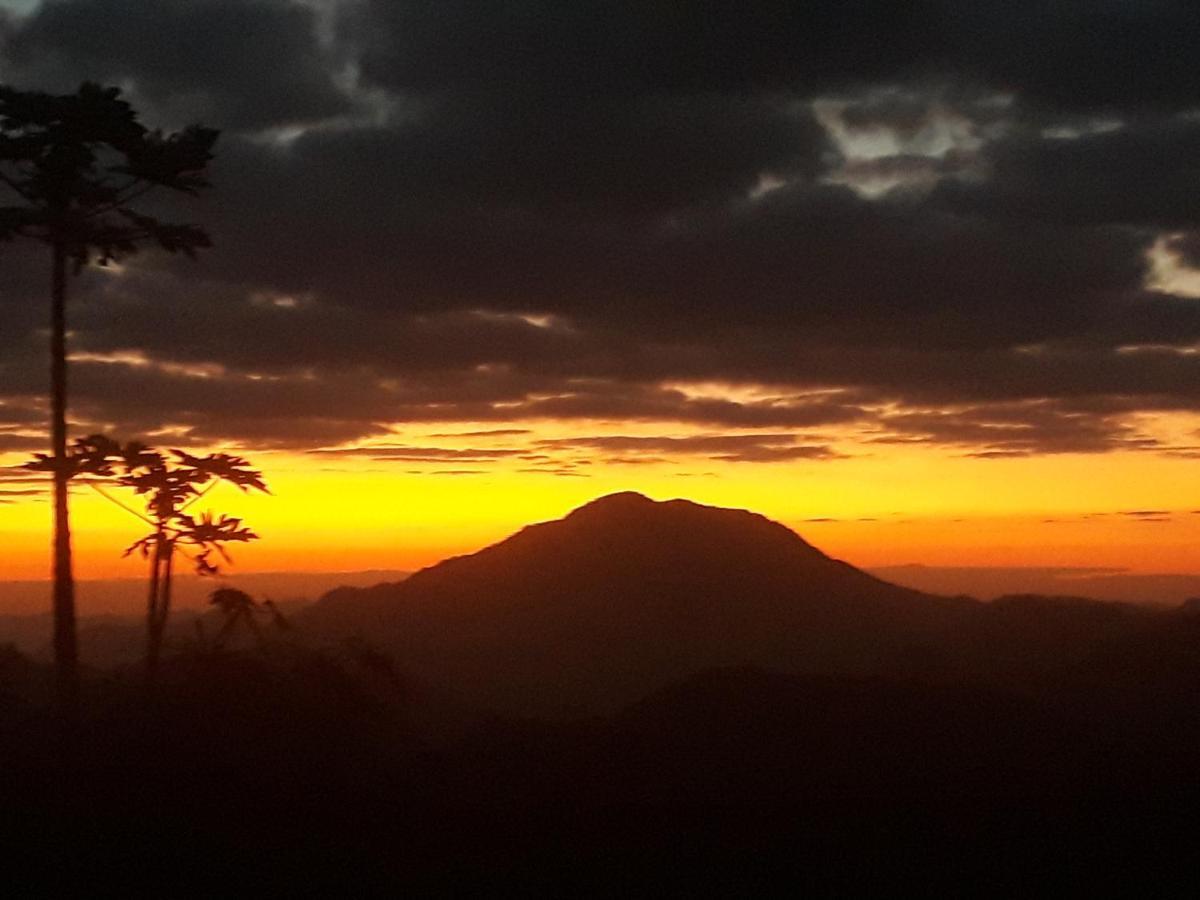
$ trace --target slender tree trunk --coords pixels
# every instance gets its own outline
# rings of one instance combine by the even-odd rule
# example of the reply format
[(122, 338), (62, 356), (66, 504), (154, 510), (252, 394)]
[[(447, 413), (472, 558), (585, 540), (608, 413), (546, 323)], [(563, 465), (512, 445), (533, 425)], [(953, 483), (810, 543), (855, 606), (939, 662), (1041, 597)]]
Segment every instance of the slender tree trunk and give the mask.
[(149, 639), (147, 658), (147, 679), (151, 683), (155, 680), (161, 655), (165, 627), (170, 607), (173, 570), (173, 546), (169, 542), (162, 544), (166, 549), (162, 557), (162, 573), (153, 577), (157, 580), (157, 600), (150, 614)]
[(57, 695), (61, 710), (72, 718), (77, 712), (79, 696), (79, 677), (75, 598), (68, 499), (69, 475), (67, 468), (66, 400), (67, 394), (66, 329), (66, 249), (61, 240), (53, 245), (51, 340), (51, 435), (55, 466), (53, 476), (54, 488), (53, 589), (53, 640)]
[(147, 684), (152, 683), (156, 675), (158, 659), (156, 635), (157, 631), (160, 585), (161, 556), (163, 547), (161, 528), (156, 535), (153, 551), (150, 556), (151, 568), (147, 607), (146, 630), (146, 673)]
[(158, 632), (160, 645), (169, 613), (172, 596), (173, 570), (173, 544), (168, 551), (163, 578), (162, 595), (162, 601), (160, 607)]

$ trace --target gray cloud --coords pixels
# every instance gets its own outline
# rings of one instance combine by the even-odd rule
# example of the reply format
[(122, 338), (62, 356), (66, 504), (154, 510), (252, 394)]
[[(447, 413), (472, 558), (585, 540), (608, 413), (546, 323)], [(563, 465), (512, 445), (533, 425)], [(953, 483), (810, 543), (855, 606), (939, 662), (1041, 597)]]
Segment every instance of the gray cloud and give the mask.
[(395, 446), (384, 444), (378, 446), (313, 450), (309, 452), (320, 455), (345, 457), (364, 456), (376, 461), (435, 462), (444, 462), (450, 460), (463, 462), (492, 461), (512, 456), (520, 456), (524, 451), (517, 449), (456, 449), (436, 447), (404, 446)]
[(319, 120), (349, 111), (349, 100), (335, 84), (331, 65), (317, 41), (314, 15), (305, 5), (284, 0), (95, 0), (51, 0), (10, 28), (2, 46), (10, 78), (44, 89), (70, 90), (85, 80), (132, 84), (138, 97), (178, 125), (195, 118), (223, 127), (258, 129)]
[(1086, 453), (1119, 450), (1157, 450), (1162, 447), (1157, 440), (1141, 434), (1114, 415), (1072, 409), (1069, 405), (1055, 402), (1040, 401), (1031, 403), (1001, 403), (976, 407), (884, 415), (879, 424), (888, 433), (872, 440), (885, 443), (956, 445), (971, 449), (970, 455), (982, 458), (1008, 458), (1050, 453)]
[[(137, 101), (168, 124), (198, 118), (226, 126), (212, 177), (218, 188), (190, 211), (212, 230), (216, 247), (197, 264), (139, 258), (118, 277), (88, 274), (74, 282), (74, 424), (138, 434), (173, 427), (181, 439), (309, 449), (389, 435), (393, 423), (497, 423), (456, 437), (532, 438), (507, 425), (562, 418), (765, 431), (739, 446), (660, 449), (744, 462), (833, 458), (827, 439), (769, 441), (805, 429), (858, 428), (872, 440), (949, 446), (984, 457), (1128, 449), (1189, 453), (1159, 445), (1128, 424), (1136, 411), (1200, 411), (1200, 359), (1178, 351), (1200, 340), (1200, 303), (1147, 288), (1146, 251), (1169, 229), (1183, 260), (1198, 260), (1195, 167), (1200, 131), (1186, 111), (1200, 105), (1200, 74), (1171, 48), (1195, 44), (1200, 24), (1190, 4), (889, 3), (605, 4), (341, 3), (327, 41), (310, 6), (279, 0), (163, 1), (58, 0), (0, 27), (5, 76), (62, 88), (85, 76), (131, 83)], [(43, 442), (45, 260), (6, 244), (0, 251), (0, 448), (23, 452)], [(844, 135), (827, 131), (812, 101), (840, 104)], [(594, 446), (618, 459), (649, 458), (651, 447)], [(394, 461), (462, 459), (412, 449)], [(295, 125), (277, 142), (255, 132)]]
[[(731, 462), (778, 462), (805, 459), (822, 460), (840, 457), (827, 446), (816, 444), (797, 444), (797, 436), (792, 434), (754, 433), (686, 436), (682, 437), (660, 436), (598, 436), (551, 439), (538, 441), (537, 446), (553, 449), (582, 449), (634, 453), (703, 455), (710, 459)], [(660, 461), (656, 455), (642, 461)], [(625, 458), (621, 462), (629, 463), (631, 459)]]

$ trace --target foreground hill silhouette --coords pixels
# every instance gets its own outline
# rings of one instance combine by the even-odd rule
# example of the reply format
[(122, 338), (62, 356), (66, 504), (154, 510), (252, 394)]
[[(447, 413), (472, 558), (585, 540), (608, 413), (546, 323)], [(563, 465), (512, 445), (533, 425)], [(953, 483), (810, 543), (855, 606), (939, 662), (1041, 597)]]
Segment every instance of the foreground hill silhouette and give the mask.
[(1114, 708), (1090, 722), (1009, 692), (884, 679), (787, 675), (746, 668), (712, 669), (663, 688), (609, 716), (562, 722), (492, 718), (444, 745), (428, 745), (405, 728), (408, 701), (346, 658), (280, 645), (265, 653), (179, 655), (168, 662), (157, 697), (113, 681), (94, 685), (82, 743), (65, 776), (46, 762), (63, 756), (61, 734), (33, 703), (10, 697), (0, 728), (0, 830), (14, 883), (36, 883), (63, 894), (79, 876), (179, 896), (228, 892), (230, 884), (252, 884), (268, 894), (416, 889), (419, 895), (488, 894), (498, 885), (538, 896), (642, 895), (654, 891), (792, 896), (806, 888), (825, 896), (1051, 896), (1074, 896), (1088, 886), (1137, 885), (1137, 895), (1169, 896), (1196, 876), (1192, 848), (1196, 802), (1194, 676), (1172, 702), (1173, 722), (1155, 730), (1133, 725)]
[(490, 707), (528, 713), (605, 710), (634, 699), (672, 679), (712, 667), (753, 664), (780, 670), (865, 673), (947, 638), (979, 605), (972, 600), (936, 597), (884, 582), (820, 552), (786, 527), (747, 511), (709, 507), (683, 500), (656, 502), (636, 493), (618, 493), (588, 503), (562, 519), (531, 526), (475, 554), (450, 559), (396, 583), (330, 592), (300, 620), (305, 626), (332, 635), (360, 634), (389, 650), (401, 666)]

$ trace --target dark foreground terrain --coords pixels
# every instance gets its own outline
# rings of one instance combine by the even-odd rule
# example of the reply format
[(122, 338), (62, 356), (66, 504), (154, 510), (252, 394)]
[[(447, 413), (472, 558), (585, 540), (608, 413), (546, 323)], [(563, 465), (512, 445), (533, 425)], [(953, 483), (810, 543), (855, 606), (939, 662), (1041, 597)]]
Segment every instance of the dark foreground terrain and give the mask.
[[(905, 888), (1038, 895), (1066, 888), (1185, 889), (1199, 882), (1194, 844), (1200, 789), (1195, 756), (1200, 737), (1194, 701), (1148, 708), (1139, 720), (1093, 707), (1084, 716), (1058, 704), (987, 689), (890, 680), (788, 676), (743, 668), (711, 671), (670, 686), (611, 716), (567, 722), (483, 721), (440, 743), (421, 736), (413, 722), (427, 698), (391, 694), (386, 673), (351, 660), (278, 647), (272, 651), (176, 659), (153, 701), (136, 684), (98, 683), (72, 753), (45, 710), (8, 692), (4, 702), (0, 779), (6, 870), (23, 895), (51, 893), (83, 877), (111, 888), (148, 882), (170, 896), (207, 888), (227, 892), (360, 890), (390, 884), (441, 894), (477, 889), (556, 893), (583, 888), (758, 893), (807, 888), (836, 893)], [(41, 675), (7, 659), (6, 684)]]
[(1085, 887), (1180, 891), (1200, 883), (1195, 843), (1200, 733), (1194, 661), (1169, 676), (1126, 671), (1104, 698), (1085, 697), (1079, 685), (1030, 694), (922, 681), (786, 675), (751, 669), (714, 669), (665, 688), (613, 715), (566, 722), (502, 719), (475, 722), (435, 740), (419, 724), (437, 698), (393, 684), (387, 666), (358, 646), (338, 654), (280, 646), (264, 651), (187, 655), (174, 659), (152, 699), (134, 677), (94, 681), (85, 722), (68, 736), (34, 697), (45, 674), (12, 655), (5, 659), (0, 779), (6, 872), (21, 896), (65, 890), (80, 878), (112, 888), (149, 883), (171, 896), (194, 891), (360, 891), (403, 885), (439, 894), (471, 889), (556, 893), (587, 888), (754, 893), (810, 888), (821, 892), (935, 890), (1035, 895)]
[(397, 584), (332, 593), (276, 630), (217, 649), (203, 626), (177, 636), (153, 691), (135, 661), (93, 668), (79, 725), (68, 729), (52, 715), (47, 668), (13, 650), (0, 650), (0, 843), (13, 896), (58, 894), (81, 880), (107, 893), (149, 884), (164, 896), (266, 894), (351, 896), (404, 888), (435, 895), (625, 893), (1007, 896), (1126, 894), (1194, 896), (1200, 881), (1200, 613), (1195, 604), (1155, 611), (1072, 598), (1012, 597), (987, 604), (898, 588), (827, 557), (785, 528), (748, 513), (618, 494)]

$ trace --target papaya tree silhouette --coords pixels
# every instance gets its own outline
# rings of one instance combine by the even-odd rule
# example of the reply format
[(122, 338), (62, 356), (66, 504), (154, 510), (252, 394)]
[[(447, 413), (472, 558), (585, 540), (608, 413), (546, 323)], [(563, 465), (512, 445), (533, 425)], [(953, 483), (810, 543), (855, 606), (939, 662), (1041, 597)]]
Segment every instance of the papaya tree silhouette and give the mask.
[(125, 550), (126, 557), (137, 551), (151, 563), (147, 604), (147, 638), (146, 671), (148, 680), (153, 681), (158, 668), (165, 629), (171, 606), (175, 553), (180, 552), (192, 561), (199, 575), (219, 575), (221, 567), (212, 560), (214, 553), (227, 563), (233, 562), (224, 545), (258, 540), (259, 536), (244, 525), (241, 518), (208, 512), (195, 517), (185, 511), (220, 482), (230, 483), (243, 491), (269, 492), (260, 472), (249, 467), (249, 462), (243, 458), (226, 454), (212, 454), (202, 457), (172, 449), (173, 461), (162, 454), (138, 444), (130, 444), (123, 448), (121, 465), (124, 471), (115, 482), (146, 498), (146, 515), (140, 517), (154, 529)]
[[(39, 454), (24, 467), (37, 471), (67, 471), (67, 480), (88, 475), (86, 483), (114, 504), (151, 526), (153, 530), (125, 550), (125, 557), (139, 551), (151, 564), (147, 605), (147, 676), (153, 679), (159, 661), (163, 637), (171, 603), (175, 553), (180, 552), (189, 558), (199, 575), (220, 575), (220, 565), (212, 560), (214, 553), (226, 562), (233, 562), (224, 545), (260, 539), (240, 518), (207, 512), (195, 517), (187, 513), (188, 508), (223, 481), (243, 490), (270, 493), (261, 473), (241, 457), (220, 453), (200, 457), (181, 450), (170, 450), (171, 458), (139, 442), (119, 443), (101, 434), (76, 440), (68, 450), (65, 466), (60, 466), (51, 455)], [(145, 513), (139, 512), (106, 491), (104, 482), (130, 489), (145, 500)]]
[(158, 187), (191, 195), (209, 185), (204, 174), (219, 132), (195, 125), (173, 134), (147, 130), (118, 88), (85, 83), (73, 94), (57, 95), (0, 86), (0, 184), (18, 197), (18, 205), (0, 207), (0, 242), (25, 237), (49, 246), (51, 263), (50, 362), (51, 438), (54, 506), (53, 573), (53, 640), (57, 691), (63, 710), (73, 710), (78, 702), (79, 676), (68, 494), (66, 305), (68, 264), (76, 275), (92, 262), (105, 266), (149, 244), (171, 253), (193, 255), (197, 249), (210, 246), (209, 236), (196, 225), (166, 223), (130, 208), (132, 203)]

